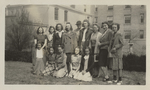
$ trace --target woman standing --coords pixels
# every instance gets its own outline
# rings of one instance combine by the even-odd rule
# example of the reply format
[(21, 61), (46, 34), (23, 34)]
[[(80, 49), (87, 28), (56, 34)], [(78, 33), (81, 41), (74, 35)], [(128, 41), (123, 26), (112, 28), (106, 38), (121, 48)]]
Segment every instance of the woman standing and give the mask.
[(113, 36), (110, 42), (109, 48), (109, 52), (112, 54), (113, 59), (112, 63), (113, 77), (113, 82), (117, 83), (116, 82), (118, 83), (116, 84), (121, 84), (122, 82), (122, 77), (121, 79), (122, 75), (123, 63), (122, 58), (123, 54), (122, 56), (122, 48), (124, 44), (123, 39), (121, 34), (119, 33), (118, 32), (120, 28), (120, 25), (117, 23), (113, 23), (112, 25), (112, 29), (114, 33), (113, 32)]
[(44, 66), (46, 66), (46, 56), (45, 52), (47, 52), (43, 49), (45, 49), (45, 47), (47, 43), (47, 36), (42, 33), (44, 33), (44, 29), (41, 27), (40, 26), (37, 30), (37, 35), (34, 36), (34, 44), (32, 56), (32, 61), (33, 65), (35, 65), (36, 57), (35, 53), (36, 54), (35, 48), (37, 43), (41, 43), (42, 47), (40, 48), (44, 50), (44, 53), (43, 58)]
[(58, 47), (57, 49), (58, 45), (62, 45), (62, 39), (64, 31), (63, 32), (63, 27), (61, 23), (58, 23), (56, 26), (56, 32), (53, 36), (53, 44), (55, 53), (58, 53)]
[(49, 34), (47, 36), (48, 39), (47, 44), (48, 49), (49, 47), (53, 47), (53, 37), (55, 30), (56, 29), (52, 26), (50, 26), (49, 29)]
[(79, 46), (81, 50), (81, 54), (83, 55), (84, 54), (83, 50), (84, 52), (85, 47), (89, 46), (89, 42), (91, 35), (93, 31), (93, 30), (90, 29), (90, 25), (89, 21), (85, 19), (83, 22), (83, 27), (85, 27), (81, 30), (80, 31), (79, 35), (80, 33), (79, 38)]
[(73, 30), (72, 27), (71, 23), (69, 22), (66, 23), (66, 29), (65, 27), (66, 33), (64, 33), (64, 35), (62, 39), (62, 44), (64, 47), (64, 52), (66, 53), (67, 57), (67, 61), (66, 61), (68, 73), (69, 75), (70, 70), (70, 66), (71, 56), (74, 52), (75, 47), (77, 47), (77, 45), (76, 34), (71, 30)]
[(98, 72), (99, 68), (97, 59), (98, 59), (99, 48), (96, 46), (99, 44), (96, 44), (100, 42), (98, 41), (102, 34), (99, 32), (99, 28), (100, 29), (98, 25), (97, 24), (93, 24), (93, 31), (94, 31), (91, 36), (89, 43), (89, 47), (91, 48), (91, 53), (94, 57), (94, 65), (93, 72), (94, 76), (92, 77), (97, 77), (98, 76)]
[(99, 62), (100, 70), (101, 68), (105, 76), (103, 80), (104, 81), (109, 81), (108, 72), (107, 66), (108, 64), (108, 47), (110, 43), (110, 41), (112, 37), (112, 31), (109, 29), (108, 28), (109, 25), (108, 22), (104, 22), (102, 23), (102, 27), (104, 30), (103, 34), (102, 34), (100, 39), (99, 40), (98, 46), (99, 48), (99, 52), (100, 50), (99, 55)]

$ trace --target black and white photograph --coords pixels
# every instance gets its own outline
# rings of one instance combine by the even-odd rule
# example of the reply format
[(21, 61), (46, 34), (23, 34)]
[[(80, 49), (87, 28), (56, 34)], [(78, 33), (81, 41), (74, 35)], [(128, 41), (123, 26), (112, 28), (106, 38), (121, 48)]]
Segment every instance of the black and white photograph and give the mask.
[(5, 69), (4, 84), (7, 85), (50, 85), (146, 85), (146, 35), (147, 5), (104, 5), (84, 4), (80, 5), (72, 4), (67, 5), (61, 4), (29, 4), (23, 5), (19, 4), (13, 5), (10, 4), (5, 6), (5, 48), (4, 71)]

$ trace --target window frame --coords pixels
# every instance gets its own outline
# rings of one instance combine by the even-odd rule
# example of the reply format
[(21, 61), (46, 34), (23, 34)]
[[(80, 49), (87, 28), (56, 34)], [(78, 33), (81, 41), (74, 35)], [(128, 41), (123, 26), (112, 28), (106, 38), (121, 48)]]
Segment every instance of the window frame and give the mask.
[[(108, 11), (112, 11), (114, 8), (114, 6), (112, 5), (110, 6), (108, 6)], [(111, 7), (113, 8), (110, 8)]]
[(68, 11), (66, 9), (64, 12), (64, 21), (68, 22), (66, 21), (68, 21)]
[(54, 18), (55, 20), (59, 20), (59, 8), (54, 8)]
[[(124, 30), (124, 39), (131, 39), (131, 30)], [(126, 38), (126, 37), (129, 37), (129, 38)], [(127, 36), (127, 35), (129, 35)], [(130, 36), (130, 37), (129, 36)]]

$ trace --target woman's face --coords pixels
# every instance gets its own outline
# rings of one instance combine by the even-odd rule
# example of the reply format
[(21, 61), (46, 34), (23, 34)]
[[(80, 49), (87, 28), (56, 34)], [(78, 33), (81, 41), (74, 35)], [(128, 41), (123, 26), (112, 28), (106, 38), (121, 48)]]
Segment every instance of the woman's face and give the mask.
[(71, 31), (70, 30), (71, 25), (70, 24), (66, 24), (67, 31)]
[(88, 55), (89, 55), (90, 52), (89, 49), (85, 49), (85, 54)]
[(39, 30), (39, 34), (42, 34), (42, 30), (43, 32), (42, 28), (39, 28), (38, 32)]
[(88, 26), (88, 23), (87, 22), (83, 22), (85, 28), (89, 27)]
[(76, 55), (79, 54), (79, 48), (77, 48), (76, 47), (75, 52)]
[(49, 50), (50, 54), (52, 54), (54, 53), (54, 49), (52, 48), (50, 48), (50, 52)]
[(98, 30), (98, 28), (95, 24), (93, 27), (95, 34)]
[(107, 30), (108, 29), (108, 25), (104, 23), (102, 26), (104, 30)]
[(117, 25), (113, 25), (112, 28), (113, 31), (116, 32), (118, 31)]
[(61, 25), (57, 25), (58, 32), (59, 31), (61, 31)]
[(50, 28), (49, 32), (52, 33), (54, 33), (54, 28)]

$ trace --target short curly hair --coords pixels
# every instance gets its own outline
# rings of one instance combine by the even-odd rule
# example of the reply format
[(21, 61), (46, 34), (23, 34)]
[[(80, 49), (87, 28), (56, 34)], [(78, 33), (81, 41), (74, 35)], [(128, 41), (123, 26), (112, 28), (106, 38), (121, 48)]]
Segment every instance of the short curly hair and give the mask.
[(113, 23), (111, 26), (111, 30), (113, 25), (117, 25), (117, 30), (121, 29), (120, 28), (120, 24), (116, 23)]
[(56, 30), (58, 30), (58, 25), (61, 25), (61, 30), (63, 30), (63, 25), (61, 23), (57, 23), (59, 24), (56, 24)]

